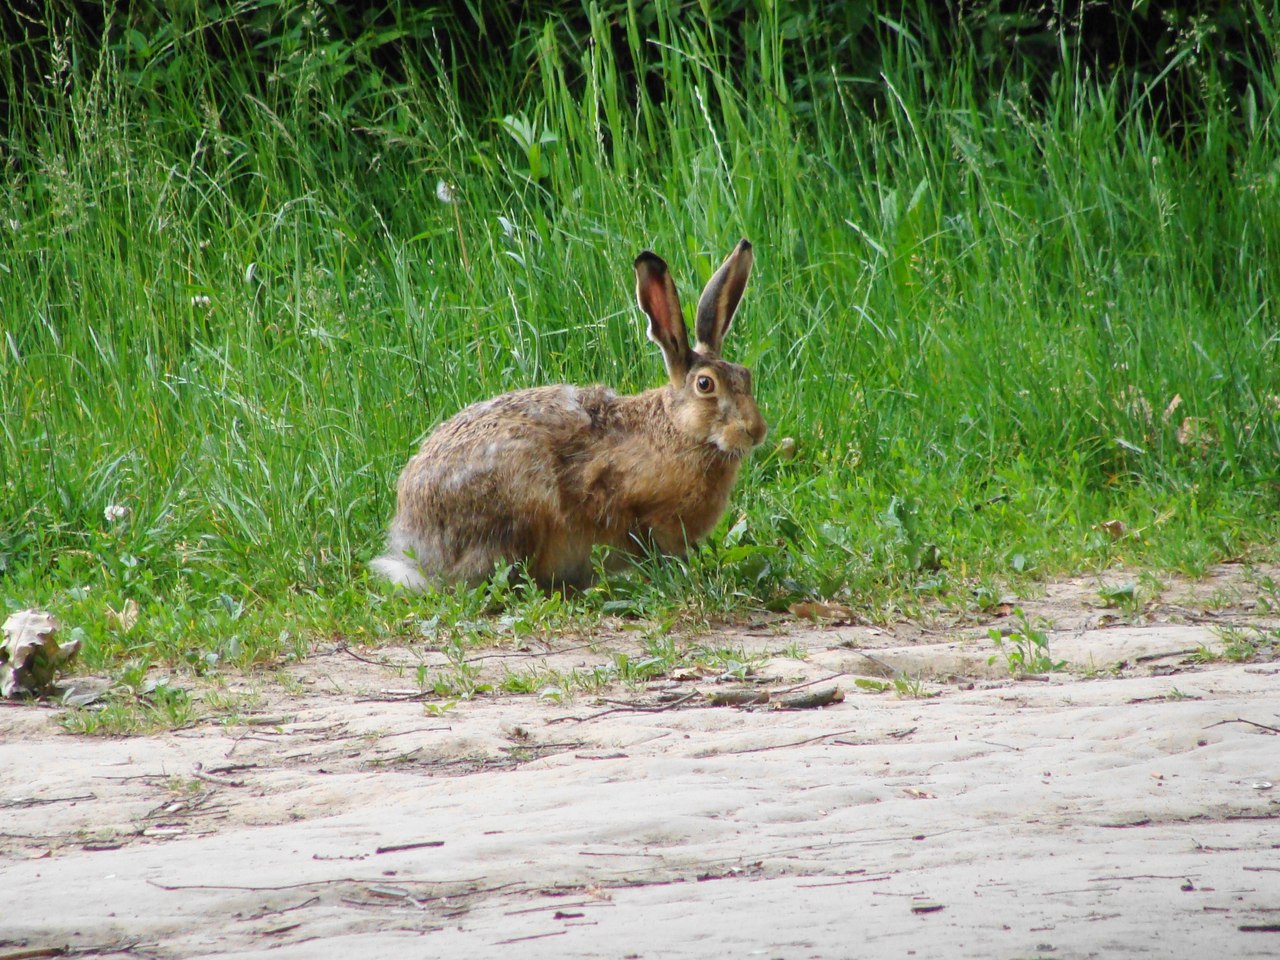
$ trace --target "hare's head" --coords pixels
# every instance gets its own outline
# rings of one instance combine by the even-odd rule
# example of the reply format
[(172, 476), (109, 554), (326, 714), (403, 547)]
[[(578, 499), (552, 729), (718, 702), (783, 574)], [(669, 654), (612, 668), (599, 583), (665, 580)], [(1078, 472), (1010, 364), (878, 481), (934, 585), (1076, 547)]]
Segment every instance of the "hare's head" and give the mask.
[(666, 263), (650, 251), (643, 251), (635, 260), (638, 305), (649, 318), (648, 337), (660, 346), (673, 390), (672, 418), (677, 429), (692, 441), (706, 443), (733, 457), (742, 457), (763, 440), (768, 429), (753, 398), (751, 372), (744, 367), (721, 359), (722, 342), (731, 324), (751, 270), (753, 259), (751, 244), (743, 238), (708, 282), (699, 300), (696, 313), (696, 344), (691, 348), (677, 293)]

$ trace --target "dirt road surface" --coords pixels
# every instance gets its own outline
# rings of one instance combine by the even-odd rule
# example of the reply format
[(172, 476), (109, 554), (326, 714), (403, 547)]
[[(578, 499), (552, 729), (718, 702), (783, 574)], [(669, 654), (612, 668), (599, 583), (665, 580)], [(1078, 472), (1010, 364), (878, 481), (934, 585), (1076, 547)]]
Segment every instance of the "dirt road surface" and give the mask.
[[(1071, 669), (1039, 679), (1013, 679), (986, 636), (987, 623), (904, 624), (881, 628), (768, 621), (728, 632), (717, 640), (771, 653), (753, 679), (771, 703), (712, 707), (704, 696), (726, 687), (713, 676), (686, 676), (554, 702), (534, 696), (479, 696), (434, 716), (418, 692), (415, 665), (436, 655), (408, 648), (328, 649), (283, 670), (234, 678), (229, 689), (253, 692), (254, 711), (159, 735), (125, 738), (71, 736), (57, 724), (57, 710), (24, 704), (0, 709), (0, 959), (62, 955), (103, 957), (442, 958), (974, 957), (1280, 957), (1280, 674), (1266, 570), (1220, 567), (1200, 582), (1171, 584), (1125, 617), (1097, 605), (1102, 579), (1073, 580), (1021, 601), (1028, 615), (1048, 617), (1051, 652)], [(628, 641), (615, 637), (476, 652), (482, 670), (591, 668)], [(835, 684), (845, 700), (818, 709), (778, 709), (783, 690), (820, 691)], [(1203, 656), (1243, 642), (1258, 647), (1249, 663)]]

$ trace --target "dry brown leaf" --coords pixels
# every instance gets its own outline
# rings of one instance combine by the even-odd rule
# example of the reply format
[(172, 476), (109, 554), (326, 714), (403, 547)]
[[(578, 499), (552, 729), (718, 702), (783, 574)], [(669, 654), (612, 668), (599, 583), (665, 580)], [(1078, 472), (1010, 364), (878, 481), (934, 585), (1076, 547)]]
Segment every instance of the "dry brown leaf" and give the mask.
[(72, 659), (79, 650), (79, 640), (75, 639), (59, 645), (55, 637), (60, 625), (52, 615), (44, 611), (28, 609), (9, 615), (3, 626), (4, 641), (0, 646), (0, 695), (7, 697), (41, 695), (48, 691), (61, 667)]
[(1208, 426), (1205, 418), (1193, 417), (1185, 417), (1179, 426), (1176, 434), (1178, 443), (1184, 446), (1195, 446), (1202, 449), (1206, 448), (1214, 442), (1212, 428)]
[(128, 633), (136, 625), (139, 615), (139, 609), (136, 601), (130, 598), (126, 600), (119, 611), (107, 606), (107, 618), (113, 623), (124, 633)]
[(855, 612), (849, 607), (843, 604), (817, 601), (818, 602), (800, 602), (793, 604), (788, 607), (789, 612), (798, 617), (813, 620), (828, 620), (844, 622), (852, 622), (856, 616)]
[(1114, 519), (1103, 522), (1099, 525), (1101, 529), (1107, 533), (1113, 540), (1118, 540), (1127, 535), (1128, 529), (1125, 523), (1118, 519)]
[(1117, 406), (1138, 422), (1150, 423), (1152, 419), (1152, 409), (1150, 403), (1136, 386), (1130, 384), (1116, 401)]

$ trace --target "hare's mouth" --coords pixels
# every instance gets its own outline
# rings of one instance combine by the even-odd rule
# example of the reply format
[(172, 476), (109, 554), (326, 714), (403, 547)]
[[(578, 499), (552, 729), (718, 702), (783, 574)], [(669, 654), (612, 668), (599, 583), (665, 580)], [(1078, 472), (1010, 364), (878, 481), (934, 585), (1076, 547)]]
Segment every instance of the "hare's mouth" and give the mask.
[(723, 434), (717, 435), (711, 439), (711, 444), (723, 455), (733, 460), (741, 459), (749, 454), (756, 444), (753, 438), (744, 433), (743, 436), (735, 438), (727, 437)]
[(751, 450), (763, 441), (767, 433), (767, 427), (762, 419), (758, 415), (754, 417), (745, 417), (741, 420), (731, 420), (720, 425), (710, 438), (711, 442), (724, 453), (739, 459), (749, 454)]

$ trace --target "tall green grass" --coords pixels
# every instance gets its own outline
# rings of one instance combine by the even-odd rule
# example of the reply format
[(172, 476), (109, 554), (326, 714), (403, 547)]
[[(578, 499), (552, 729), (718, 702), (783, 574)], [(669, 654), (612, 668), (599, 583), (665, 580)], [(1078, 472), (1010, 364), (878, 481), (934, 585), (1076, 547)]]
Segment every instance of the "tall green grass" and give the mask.
[[(217, 25), (194, 21), (123, 58), (116, 49), (87, 58), (68, 38), (66, 67), (13, 101), (0, 184), (0, 591), (5, 607), (46, 606), (85, 631), (90, 664), (131, 657), (211, 663), (269, 657), (324, 636), (391, 633), (429, 602), (390, 597), (363, 572), (393, 511), (394, 477), (425, 431), (467, 403), (503, 390), (568, 379), (641, 390), (663, 379), (632, 302), (631, 257), (650, 246), (672, 262), (687, 302), (740, 235), (755, 242), (758, 266), (727, 352), (755, 368), (758, 399), (774, 435), (797, 440), (794, 460), (766, 445), (744, 474), (724, 526), (687, 565), (657, 565), (579, 600), (584, 609), (735, 611), (804, 595), (839, 595), (887, 615), (925, 595), (978, 604), (1004, 580), (1126, 563), (1196, 571), (1213, 561), (1274, 551), (1280, 444), (1280, 144), (1275, 59), (1255, 64), (1247, 109), (1212, 114), (1175, 145), (1136, 89), (1093, 78), (1067, 54), (1041, 102), (1015, 70), (995, 89), (930, 31), (879, 20), (882, 72), (859, 76), (815, 60), (796, 74), (795, 40), (773, 4), (761, 3), (732, 44), (694, 9), (608, 17), (587, 6), (591, 36), (566, 44), (552, 21), (528, 42), (537, 57), (494, 72), (485, 111), (461, 96), (442, 45), (388, 79), (326, 36), (323, 19), (296, 17), (274, 47), (274, 70), (210, 55), (202, 36)], [(115, 615), (132, 599), (141, 613), (131, 630)], [(372, 77), (352, 94), (352, 69)]]

